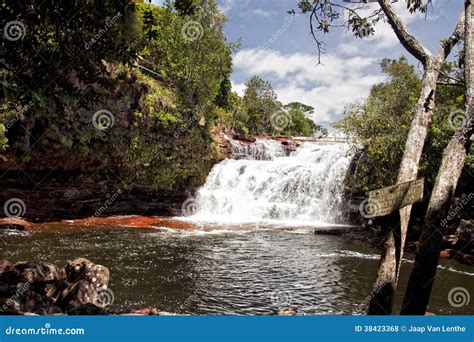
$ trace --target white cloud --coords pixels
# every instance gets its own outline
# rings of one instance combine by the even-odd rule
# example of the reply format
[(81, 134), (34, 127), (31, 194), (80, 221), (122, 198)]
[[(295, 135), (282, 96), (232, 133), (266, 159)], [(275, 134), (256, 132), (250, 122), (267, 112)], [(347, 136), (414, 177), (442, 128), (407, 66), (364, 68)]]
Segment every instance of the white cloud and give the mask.
[(225, 14), (228, 14), (233, 7), (235, 6), (236, 2), (236, 0), (221, 0), (223, 1), (219, 1), (218, 4), (220, 11)]
[(241, 83), (236, 83), (232, 82), (232, 90), (236, 92), (239, 96), (244, 96), (245, 84)]
[(234, 0), (218, 0), (217, 2), (220, 10), (223, 14), (228, 15), (234, 8), (238, 6), (240, 11), (241, 10), (249, 5), (249, 0), (238, 0), (240, 1)]
[[(353, 102), (367, 96), (372, 85), (381, 81), (385, 78), (377, 73), (370, 73), (370, 69), (379, 61), (373, 58), (355, 57), (342, 58), (334, 54), (326, 54), (322, 65), (316, 66), (316, 59), (314, 55), (299, 53), (292, 53), (284, 54), (275, 50), (253, 49), (246, 49), (238, 52), (233, 59), (235, 71), (248, 77), (258, 75), (272, 83), (279, 99), (284, 103), (299, 101), (315, 107), (314, 120), (319, 123), (331, 123), (337, 121), (342, 115), (344, 107), (347, 103)], [(243, 92), (244, 84), (235, 84), (234, 88), (239, 92)]]
[[(381, 20), (374, 28), (375, 32), (373, 36), (362, 39), (354, 37), (352, 33), (343, 31), (342, 36), (343, 34), (342, 42), (339, 47), (339, 51), (348, 55), (357, 54), (361, 54), (369, 52), (371, 54), (386, 49), (392, 49), (401, 45), (399, 41), (388, 22)], [(425, 15), (419, 12), (414, 13), (410, 13), (406, 7), (406, 3), (404, 1), (392, 4), (398, 14), (402, 20), (408, 27), (412, 24), (418, 21), (431, 20), (437, 20), (439, 13), (431, 13), (425, 19)], [(374, 3), (364, 6), (364, 9), (358, 12), (363, 16), (367, 16), (371, 14), (376, 10), (380, 8), (379, 5)]]
[(268, 18), (275, 12), (267, 11), (266, 11), (260, 8), (259, 8), (252, 10), (252, 12), (251, 13), (256, 16), (260, 16)]

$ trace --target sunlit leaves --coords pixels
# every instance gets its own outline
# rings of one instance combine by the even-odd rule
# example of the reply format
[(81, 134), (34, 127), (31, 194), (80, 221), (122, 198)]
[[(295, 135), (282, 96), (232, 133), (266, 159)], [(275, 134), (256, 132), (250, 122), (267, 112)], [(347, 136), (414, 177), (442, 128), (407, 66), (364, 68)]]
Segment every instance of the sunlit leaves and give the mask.
[[(400, 161), (402, 157), (407, 136), (413, 116), (414, 108), (419, 96), (420, 80), (414, 69), (405, 59), (396, 60), (384, 59), (381, 63), (382, 71), (389, 77), (388, 81), (372, 87), (369, 97), (363, 102), (350, 105), (346, 109), (344, 118), (336, 126), (350, 136), (355, 138), (355, 143), (365, 146), (357, 165), (357, 173), (348, 175), (347, 184), (349, 190), (356, 193), (363, 193), (374, 189), (393, 184), (396, 180)], [(448, 114), (456, 108), (462, 108), (462, 87), (446, 86), (439, 85), (437, 93), (436, 109), (420, 167), (420, 176), (426, 177), (428, 186), (432, 184), (438, 168), (443, 150), (453, 132), (448, 123)], [(444, 72), (455, 76), (459, 71), (453, 64), (447, 64)]]

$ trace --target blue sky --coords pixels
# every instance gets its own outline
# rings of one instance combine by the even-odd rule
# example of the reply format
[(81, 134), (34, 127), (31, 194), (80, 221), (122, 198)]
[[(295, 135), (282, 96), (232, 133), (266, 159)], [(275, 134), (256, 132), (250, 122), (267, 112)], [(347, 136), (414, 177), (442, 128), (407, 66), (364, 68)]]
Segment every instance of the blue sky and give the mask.
[[(284, 103), (299, 101), (315, 107), (314, 121), (327, 126), (341, 118), (345, 104), (359, 100), (367, 96), (372, 85), (385, 80), (378, 65), (379, 61), (385, 57), (395, 58), (409, 54), (403, 50), (387, 22), (379, 24), (374, 37), (362, 40), (354, 37), (343, 29), (336, 29), (323, 37), (327, 45), (327, 54), (321, 57), (323, 65), (317, 66), (317, 51), (316, 46), (309, 33), (309, 19), (303, 15), (293, 18), (286, 13), (289, 9), (296, 8), (297, 0), (217, 0), (220, 8), (229, 17), (224, 31), (230, 41), (242, 38), (242, 49), (233, 56), (234, 69), (232, 79), (234, 89), (242, 95), (245, 81), (253, 75), (257, 75), (271, 82), (280, 100)], [(406, 12), (404, 0), (394, 5), (409, 28), (434, 54), (439, 50), (439, 42), (451, 34), (463, 7), (463, 0), (435, 0), (426, 18), (422, 14), (413, 15)], [(377, 8), (378, 4), (371, 4), (367, 11)], [(457, 55), (456, 48), (452, 55)], [(277, 39), (269, 41), (272, 37)], [(413, 64), (418, 64), (412, 59)]]

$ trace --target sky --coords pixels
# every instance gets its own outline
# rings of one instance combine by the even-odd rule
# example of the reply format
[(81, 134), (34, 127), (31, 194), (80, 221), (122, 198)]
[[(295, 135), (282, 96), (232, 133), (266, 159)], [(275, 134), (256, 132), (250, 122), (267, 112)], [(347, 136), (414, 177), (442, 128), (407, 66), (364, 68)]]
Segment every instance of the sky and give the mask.
[[(240, 38), (242, 43), (241, 49), (233, 55), (233, 73), (231, 78), (234, 90), (242, 95), (245, 88), (244, 82), (255, 74), (271, 83), (281, 102), (286, 103), (297, 101), (310, 105), (316, 109), (312, 120), (326, 127), (341, 119), (346, 104), (361, 100), (369, 94), (371, 86), (385, 80), (380, 70), (379, 63), (384, 57), (395, 58), (409, 55), (401, 46), (388, 23), (379, 23), (374, 36), (367, 39), (356, 38), (349, 32), (341, 28), (335, 28), (329, 34), (319, 35), (326, 44), (326, 54), (322, 55), (321, 65), (317, 65), (317, 47), (310, 34), (309, 17), (301, 14), (294, 18), (286, 12), (297, 7), (298, 0), (217, 0), (221, 11), (229, 18), (224, 30), (228, 40), (234, 41)], [(463, 6), (463, 0), (433, 0), (433, 5), (426, 16), (422, 14), (410, 14), (406, 9), (404, 0), (393, 4), (411, 32), (433, 53), (437, 53), (441, 40), (451, 36)], [(379, 7), (377, 3), (367, 5), (368, 13)], [(421, 70), (421, 66), (411, 57), (411, 62)], [(456, 48), (451, 55), (456, 56), (458, 51)]]

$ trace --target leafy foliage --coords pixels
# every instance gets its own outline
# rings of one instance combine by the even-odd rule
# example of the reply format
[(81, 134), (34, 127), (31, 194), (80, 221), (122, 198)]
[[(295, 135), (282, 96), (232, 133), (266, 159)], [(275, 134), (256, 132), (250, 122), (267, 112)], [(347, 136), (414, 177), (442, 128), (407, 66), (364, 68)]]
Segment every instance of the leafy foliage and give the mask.
[[(282, 107), (269, 83), (257, 78), (249, 80), (245, 96), (241, 99), (232, 89), (230, 80), (231, 66), (231, 52), (240, 47), (238, 42), (227, 42), (223, 32), (225, 18), (219, 11), (215, 1), (201, 0), (167, 1), (162, 8), (140, 1), (125, 0), (76, 1), (70, 2), (25, 0), (21, 1), (3, 1), (0, 13), (7, 21), (20, 21), (26, 29), (25, 35), (17, 40), (9, 40), (3, 34), (1, 44), (2, 100), (0, 110), (0, 156), (26, 170), (75, 170), (84, 177), (92, 175), (107, 184), (125, 179), (148, 188), (167, 190), (202, 183), (213, 164), (220, 158), (216, 142), (216, 132), (224, 126), (252, 134), (282, 134), (311, 135), (319, 127), (306, 117), (311, 114), (312, 108), (299, 103)], [(112, 115), (114, 124), (104, 131), (93, 128), (92, 117), (104, 109)], [(281, 111), (289, 118), (289, 125), (277, 128), (271, 123), (272, 115)]]
[(312, 136), (317, 131), (326, 132), (323, 128), (315, 124), (308, 116), (312, 116), (314, 109), (302, 103), (294, 102), (284, 106), (278, 101), (277, 96), (270, 83), (257, 76), (254, 76), (246, 82), (246, 88), (241, 101), (234, 101), (234, 107), (233, 114), (231, 118), (230, 126), (241, 133), (255, 135), (287, 135)]
[(284, 106), (284, 107), (290, 119), (290, 123), (286, 129), (284, 130), (284, 134), (288, 135), (301, 136), (311, 136), (318, 132), (323, 135), (327, 134), (328, 132), (326, 129), (318, 125), (307, 117), (311, 116), (314, 112), (314, 108), (299, 102), (292, 102)]
[[(381, 7), (368, 14), (362, 10), (365, 1), (360, 1), (360, 4), (347, 4), (332, 0), (298, 0), (297, 5), (300, 12), (309, 15), (310, 27), (311, 33), (317, 45), (320, 60), (321, 56), (321, 52), (325, 52), (325, 44), (318, 35), (319, 32), (325, 34), (330, 32), (332, 28), (338, 28), (343, 27), (354, 34), (355, 37), (360, 38), (369, 37), (375, 33), (375, 27), (377, 23), (385, 17)], [(426, 13), (432, 0), (406, 0), (407, 9), (412, 13), (417, 12)], [(293, 9), (287, 13), (295, 15), (297, 10)]]
[[(356, 164), (356, 172), (348, 175), (347, 184), (349, 190), (354, 193), (365, 193), (369, 190), (395, 184), (413, 114), (414, 107), (418, 99), (421, 82), (413, 67), (403, 57), (397, 60), (384, 59), (381, 63), (382, 70), (388, 77), (388, 81), (372, 87), (369, 97), (361, 103), (354, 103), (346, 108), (345, 117), (335, 126), (353, 138), (356, 146), (365, 146)], [(428, 188), (432, 186), (440, 163), (443, 150), (453, 133), (454, 129), (449, 123), (449, 114), (462, 107), (463, 101), (463, 94), (462, 87), (440, 85), (437, 94), (437, 106), (421, 162), (419, 174), (428, 180)], [(452, 69), (454, 65), (445, 65), (446, 70)]]
[(71, 87), (68, 77), (69, 71), (75, 70), (77, 77), (84, 81), (96, 81), (98, 76), (104, 70), (101, 60), (105, 59), (120, 62), (127, 62), (136, 55), (137, 49), (130, 49), (130, 42), (137, 40), (137, 32), (134, 28), (136, 19), (134, 14), (135, 6), (133, 0), (83, 1), (72, 1), (62, 2), (50, 0), (42, 1), (27, 0), (23, 1), (4, 1), (0, 9), (0, 15), (7, 22), (16, 21), (20, 23), (13, 40), (2, 34), (1, 44), (2, 74), (5, 85), (19, 96), (31, 92), (43, 94), (53, 91), (57, 87)]
[[(231, 70), (231, 63), (230, 48), (226, 45), (223, 30), (225, 18), (219, 11), (214, 1), (207, 1), (199, 6), (193, 5), (193, 11), (185, 10), (183, 6), (189, 2), (179, 2), (178, 12), (175, 11), (175, 4), (171, 3), (165, 8), (148, 5), (140, 5), (141, 14), (146, 20), (144, 28), (145, 33), (149, 38), (143, 55), (147, 62), (147, 66), (160, 75), (165, 82), (177, 89), (178, 99), (180, 105), (193, 112), (206, 111), (210, 109), (224, 79), (229, 77)], [(226, 101), (222, 97), (219, 101)]]
[[(5, 148), (8, 140), (9, 146), (4, 155), (27, 170), (32, 167), (38, 170), (55, 168), (65, 155), (75, 156), (66, 167), (96, 173), (99, 178), (112, 169), (114, 176), (110, 180), (126, 179), (158, 189), (168, 189), (202, 182), (218, 157), (210, 127), (201, 118), (211, 113), (215, 103), (224, 104), (229, 94), (223, 88), (219, 100), (215, 97), (231, 70), (230, 51), (226, 44), (222, 29), (224, 18), (213, 1), (206, 1), (206, 6), (196, 7), (190, 16), (170, 5), (164, 8), (131, 1), (102, 0), (104, 1), (71, 2), (43, 1), (40, 5), (33, 1), (5, 2), (1, 10), (6, 19), (22, 21), (27, 30), (23, 40), (14, 41), (2, 40), (2, 56), (3, 100), (0, 115), (0, 148)], [(115, 124), (106, 131), (97, 131), (90, 120), (96, 111), (107, 109), (114, 117)], [(182, 28), (190, 21), (195, 21), (202, 30), (198, 40), (188, 40)], [(19, 104), (32, 102), (27, 110), (18, 110)], [(46, 159), (43, 151), (48, 151)]]

